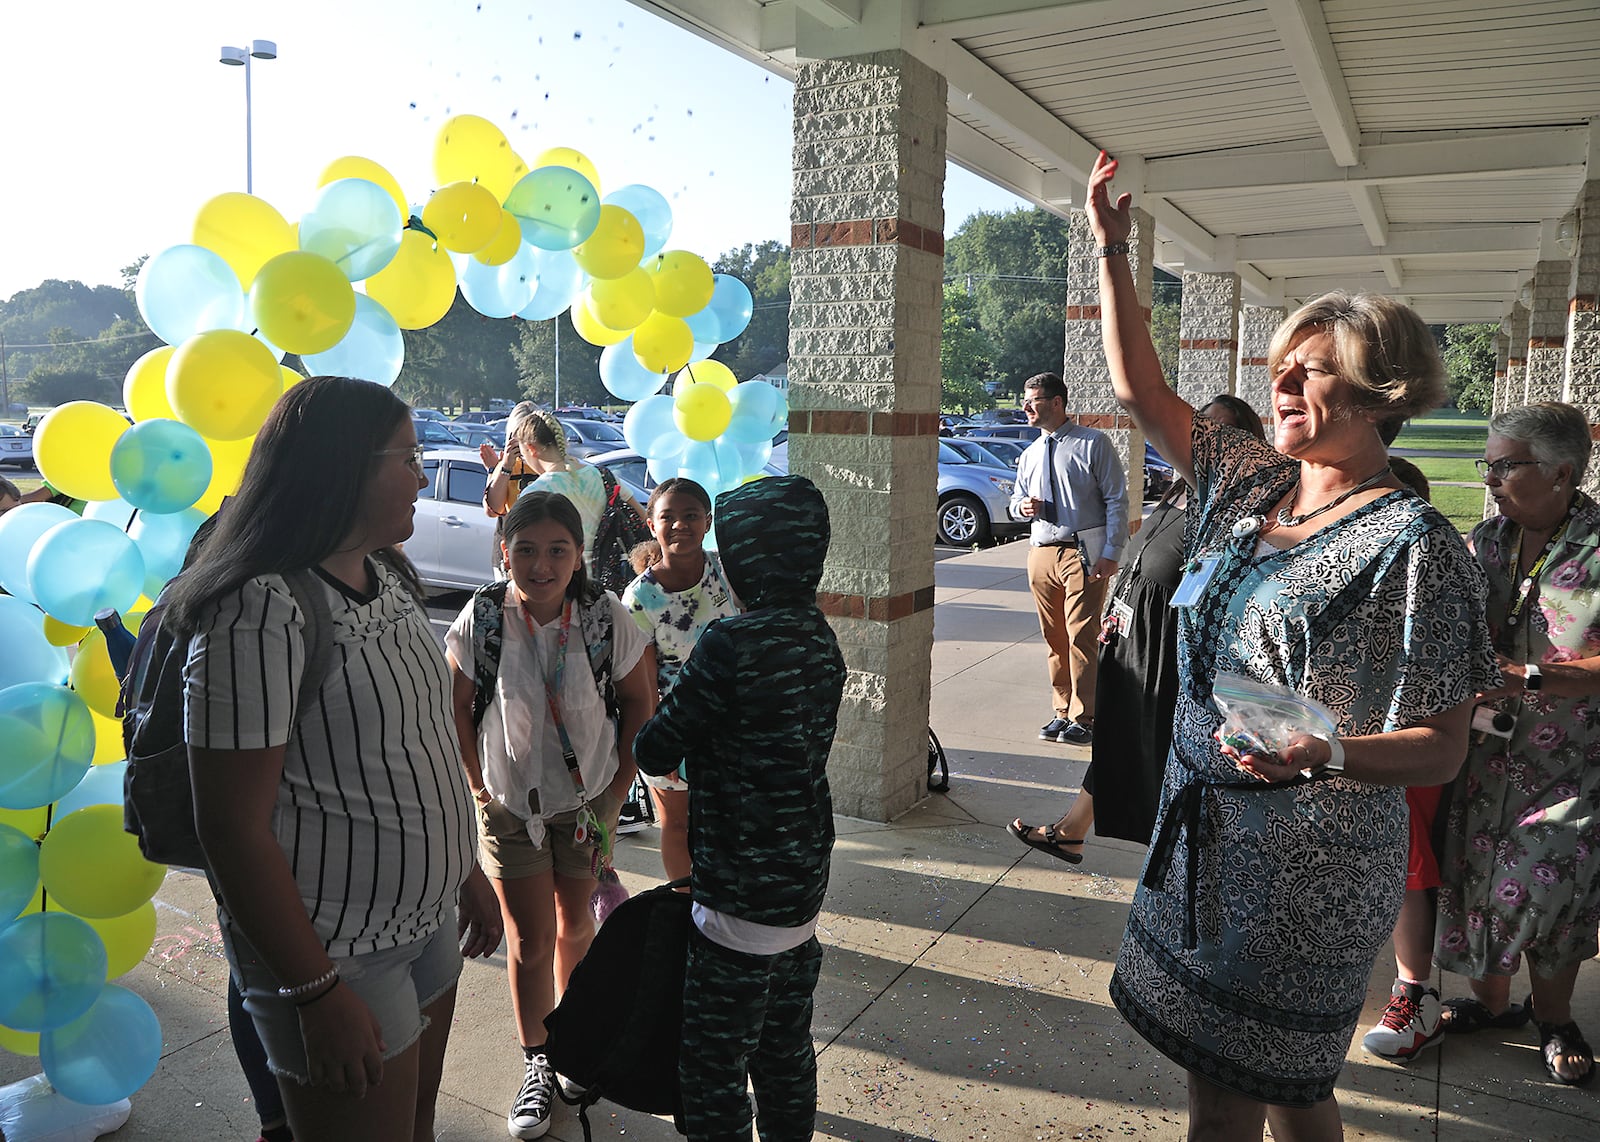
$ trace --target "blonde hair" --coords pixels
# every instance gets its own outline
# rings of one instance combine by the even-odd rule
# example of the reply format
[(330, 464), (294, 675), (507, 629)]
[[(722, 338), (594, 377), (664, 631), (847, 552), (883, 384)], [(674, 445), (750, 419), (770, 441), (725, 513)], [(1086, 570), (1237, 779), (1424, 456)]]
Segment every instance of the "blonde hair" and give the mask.
[(568, 462), (568, 458), (565, 431), (554, 415), (548, 411), (541, 409), (531, 401), (523, 401), (514, 407), (506, 422), (506, 446), (514, 441), (523, 442), (541, 452), (548, 451), (553, 452), (564, 467)]
[(1404, 420), (1442, 405), (1447, 393), (1445, 369), (1432, 333), (1413, 309), (1395, 300), (1379, 295), (1332, 292), (1306, 304), (1289, 317), (1275, 331), (1268, 352), (1269, 375), (1275, 375), (1295, 336), (1311, 328), (1328, 334), (1333, 342), (1334, 359), (1340, 377), (1353, 388), (1352, 405), (1358, 410), (1376, 413), (1383, 420)]

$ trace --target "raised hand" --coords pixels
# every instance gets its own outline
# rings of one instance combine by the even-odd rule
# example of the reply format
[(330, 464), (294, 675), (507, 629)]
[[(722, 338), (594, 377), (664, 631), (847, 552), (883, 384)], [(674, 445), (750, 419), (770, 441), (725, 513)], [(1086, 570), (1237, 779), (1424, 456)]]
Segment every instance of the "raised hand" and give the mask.
[(1114, 206), (1110, 197), (1110, 183), (1117, 173), (1118, 162), (1101, 150), (1090, 176), (1086, 208), (1091, 227), (1101, 246), (1126, 241), (1132, 232), (1131, 195), (1124, 193), (1117, 197)]

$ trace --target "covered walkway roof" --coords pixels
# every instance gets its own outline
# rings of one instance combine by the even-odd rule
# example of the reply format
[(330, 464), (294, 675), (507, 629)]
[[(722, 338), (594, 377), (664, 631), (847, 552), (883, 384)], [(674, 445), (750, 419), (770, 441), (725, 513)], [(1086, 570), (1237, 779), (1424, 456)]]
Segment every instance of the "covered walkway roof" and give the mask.
[(631, 0), (788, 78), (805, 62), (899, 48), (928, 63), (949, 79), (949, 158), (1036, 204), (1061, 213), (1083, 203), (1083, 183), (1100, 147), (1122, 159), (1120, 182), (1157, 221), (1157, 262), (1168, 269), (1238, 269), (1247, 303), (1292, 305), (1333, 288), (1369, 290), (1404, 298), (1432, 322), (1496, 321), (1509, 310), (1539, 259), (1568, 259), (1573, 207), (1585, 177), (1600, 178), (1600, 0), (841, 0)]

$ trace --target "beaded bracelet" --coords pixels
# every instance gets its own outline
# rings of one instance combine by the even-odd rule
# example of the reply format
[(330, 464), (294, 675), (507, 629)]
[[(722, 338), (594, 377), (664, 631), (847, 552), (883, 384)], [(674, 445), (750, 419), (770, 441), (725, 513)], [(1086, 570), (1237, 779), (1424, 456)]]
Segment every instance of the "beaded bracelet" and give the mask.
[(310, 981), (297, 985), (278, 988), (278, 995), (283, 999), (293, 1001), (297, 1000), (316, 992), (327, 985), (339, 980), (339, 971), (336, 964), (321, 975)]

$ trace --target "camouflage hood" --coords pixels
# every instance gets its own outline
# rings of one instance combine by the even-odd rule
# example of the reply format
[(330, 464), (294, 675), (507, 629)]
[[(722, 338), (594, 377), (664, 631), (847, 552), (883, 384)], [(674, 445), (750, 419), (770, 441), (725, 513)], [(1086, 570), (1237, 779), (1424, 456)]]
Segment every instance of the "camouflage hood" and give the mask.
[(720, 495), (716, 500), (715, 525), (720, 557), (730, 584), (747, 609), (791, 605), (814, 605), (830, 540), (829, 513), (821, 493), (808, 478), (792, 475), (762, 478)]

